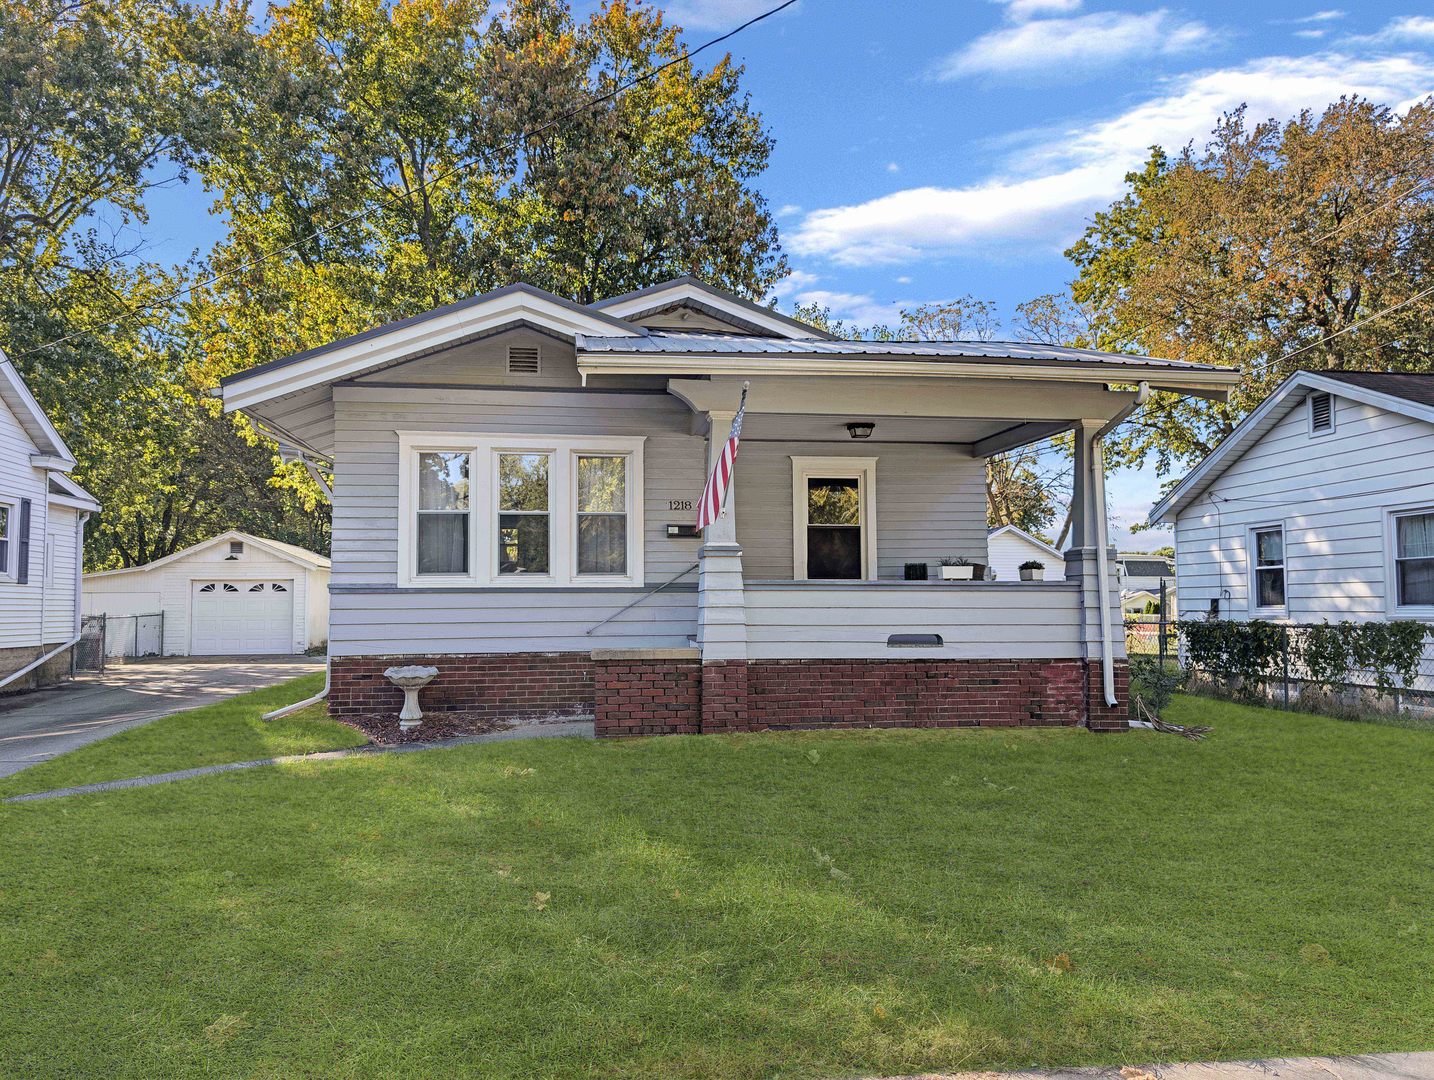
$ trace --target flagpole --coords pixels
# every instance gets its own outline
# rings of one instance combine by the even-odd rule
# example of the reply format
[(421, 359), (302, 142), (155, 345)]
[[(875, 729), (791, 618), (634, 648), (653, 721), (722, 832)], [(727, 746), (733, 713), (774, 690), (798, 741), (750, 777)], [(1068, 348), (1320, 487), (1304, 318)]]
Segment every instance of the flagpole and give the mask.
[[(721, 517), (726, 517), (727, 513), (727, 502), (730, 497), (732, 488), (735, 486), (735, 470), (732, 481), (728, 484), (727, 489), (723, 492), (722, 505), (719, 515)], [(743, 381), (739, 403), (738, 414), (744, 410), (750, 385), (750, 381)]]

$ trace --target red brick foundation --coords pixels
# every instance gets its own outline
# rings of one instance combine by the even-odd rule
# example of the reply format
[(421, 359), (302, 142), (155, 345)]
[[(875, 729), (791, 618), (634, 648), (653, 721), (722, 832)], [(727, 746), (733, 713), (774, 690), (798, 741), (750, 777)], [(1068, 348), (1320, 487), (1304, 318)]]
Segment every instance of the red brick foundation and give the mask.
[(489, 717), (516, 720), (592, 716), (594, 711), (593, 661), (587, 653), (519, 653), (494, 655), (335, 657), (330, 660), (329, 710), (336, 714), (397, 712), (402, 706), (404, 695), (384, 678), (383, 671), (390, 667), (414, 664), (438, 667), (439, 675), (421, 694), (423, 710), (475, 712)]
[(329, 705), (334, 714), (398, 711), (403, 696), (382, 677), (383, 669), (400, 664), (433, 664), (441, 675), (422, 693), (424, 709), (471, 711), (501, 719), (593, 716), (598, 736), (614, 736), (855, 727), (942, 727), (1087, 726), (1096, 731), (1125, 730), (1128, 674), (1124, 660), (1116, 664), (1117, 707), (1107, 708), (1103, 703), (1100, 665), (1079, 660), (821, 660), (700, 662), (694, 652), (691, 656), (614, 655), (595, 659), (583, 653), (333, 658)]

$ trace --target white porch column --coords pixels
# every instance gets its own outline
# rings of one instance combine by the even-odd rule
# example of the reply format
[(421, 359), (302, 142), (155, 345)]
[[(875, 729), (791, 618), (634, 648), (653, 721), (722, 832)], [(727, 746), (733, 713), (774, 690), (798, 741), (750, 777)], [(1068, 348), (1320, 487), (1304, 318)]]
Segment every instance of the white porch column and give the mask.
[[(1087, 668), (1088, 722), (1094, 729), (1124, 727), (1123, 705), (1116, 710), (1106, 704), (1103, 671), (1106, 647), (1114, 660), (1123, 660), (1126, 654), (1113, 547), (1100, 548), (1107, 512), (1101, 446), (1094, 440), (1103, 423), (1087, 420), (1075, 428), (1075, 455), (1072, 500), (1071, 543), (1065, 554), (1066, 579), (1080, 583), (1080, 599), (1082, 652)], [(1099, 561), (1106, 561), (1108, 590), (1102, 597)], [(1117, 690), (1122, 703), (1125, 695)]]
[[(699, 557), (698, 604), (698, 641), (702, 662), (702, 731), (740, 731), (747, 727), (747, 627), (741, 548), (736, 539), (735, 500), (740, 464), (740, 455), (727, 490), (725, 513), (706, 529)], [(728, 436), (734, 413), (709, 413), (707, 476), (713, 472)]]

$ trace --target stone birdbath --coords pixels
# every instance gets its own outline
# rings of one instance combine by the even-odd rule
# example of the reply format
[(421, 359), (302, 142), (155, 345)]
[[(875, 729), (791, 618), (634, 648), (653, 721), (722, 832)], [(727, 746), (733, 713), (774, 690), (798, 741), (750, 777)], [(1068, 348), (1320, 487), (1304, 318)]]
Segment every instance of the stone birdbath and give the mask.
[(401, 731), (407, 731), (420, 726), (423, 714), (419, 704), (419, 692), (431, 682), (438, 674), (438, 668), (430, 666), (397, 666), (385, 670), (384, 675), (393, 685), (403, 690), (405, 695), (404, 704), (399, 716), (399, 726)]

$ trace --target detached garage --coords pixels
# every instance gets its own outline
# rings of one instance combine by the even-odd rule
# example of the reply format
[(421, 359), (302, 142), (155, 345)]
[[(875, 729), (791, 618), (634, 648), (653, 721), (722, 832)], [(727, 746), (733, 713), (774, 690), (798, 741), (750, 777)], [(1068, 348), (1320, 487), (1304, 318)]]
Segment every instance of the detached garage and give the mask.
[(83, 614), (106, 616), (106, 650), (111, 656), (174, 655), (278, 655), (302, 653), (327, 641), (328, 629), (330, 560), (291, 544), (231, 531), (143, 566), (84, 575)]

